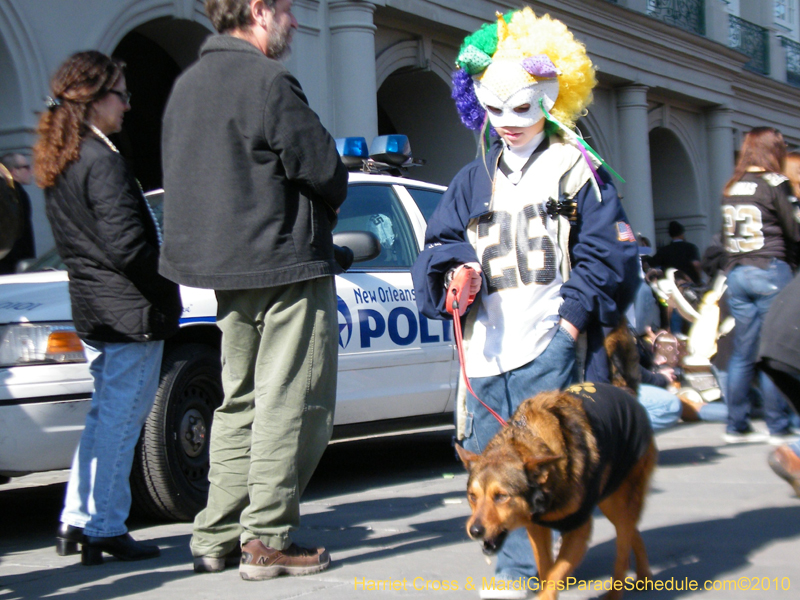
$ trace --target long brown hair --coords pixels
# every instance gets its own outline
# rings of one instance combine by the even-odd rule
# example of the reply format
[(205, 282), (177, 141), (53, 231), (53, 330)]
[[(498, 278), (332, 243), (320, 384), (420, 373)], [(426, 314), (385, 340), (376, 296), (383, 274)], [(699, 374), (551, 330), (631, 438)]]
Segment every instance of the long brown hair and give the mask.
[(800, 198), (800, 152), (793, 151), (788, 153), (786, 156), (784, 173), (789, 179), (796, 197)]
[(108, 94), (124, 71), (124, 63), (97, 51), (88, 51), (73, 54), (57, 70), (50, 83), (52, 97), (48, 99), (48, 109), (41, 115), (37, 129), (38, 139), (33, 149), (35, 178), (38, 185), (44, 188), (50, 187), (68, 164), (78, 159), (82, 137), (86, 132), (88, 116), (93, 103)]
[(725, 186), (726, 193), (730, 187), (741, 179), (749, 167), (756, 167), (771, 172), (783, 174), (786, 152), (786, 144), (780, 131), (770, 127), (756, 127), (746, 134), (742, 144), (739, 158), (732, 176)]

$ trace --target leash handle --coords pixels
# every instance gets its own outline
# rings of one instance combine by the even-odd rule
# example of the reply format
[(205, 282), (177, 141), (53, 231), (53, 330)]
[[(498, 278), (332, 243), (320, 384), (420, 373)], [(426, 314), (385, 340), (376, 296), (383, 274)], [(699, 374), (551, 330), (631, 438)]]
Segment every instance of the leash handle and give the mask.
[(468, 296), (470, 271), (471, 267), (465, 267), (453, 280), (447, 290), (447, 309), (453, 316), (456, 346), (458, 354), (463, 378), (469, 391), (503, 427), (507, 426), (507, 422), (494, 410), (481, 400), (474, 391), (467, 376), (465, 368), (466, 363), (463, 346), (463, 337), (460, 318), (474, 299), (474, 295)]
[(457, 269), (447, 289), (445, 305), (447, 312), (453, 315), (463, 316), (467, 308), (474, 300), (476, 294), (469, 294), (470, 282), (474, 269), (464, 264), (462, 268)]

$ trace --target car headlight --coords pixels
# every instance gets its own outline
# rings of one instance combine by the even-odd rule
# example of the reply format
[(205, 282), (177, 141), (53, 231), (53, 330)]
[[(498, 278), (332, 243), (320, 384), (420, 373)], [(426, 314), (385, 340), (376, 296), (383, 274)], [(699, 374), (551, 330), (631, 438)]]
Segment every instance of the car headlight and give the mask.
[(30, 324), (23, 323), (0, 326), (0, 367), (7, 367), (38, 364), (86, 362), (82, 343), (71, 324), (59, 323), (46, 323)]

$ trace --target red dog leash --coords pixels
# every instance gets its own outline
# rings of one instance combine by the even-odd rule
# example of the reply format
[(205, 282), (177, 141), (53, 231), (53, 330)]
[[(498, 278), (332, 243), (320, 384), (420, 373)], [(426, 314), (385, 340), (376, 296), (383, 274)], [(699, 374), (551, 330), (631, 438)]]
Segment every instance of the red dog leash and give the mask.
[(447, 289), (445, 305), (447, 312), (453, 315), (456, 346), (460, 362), (462, 374), (468, 390), (498, 421), (503, 426), (507, 426), (507, 422), (495, 411), (480, 399), (474, 391), (466, 374), (465, 367), (466, 362), (463, 347), (463, 339), (460, 318), (465, 313), (468, 306), (473, 302), (475, 295), (469, 295), (469, 284), (471, 267), (465, 265), (463, 269), (458, 270)]

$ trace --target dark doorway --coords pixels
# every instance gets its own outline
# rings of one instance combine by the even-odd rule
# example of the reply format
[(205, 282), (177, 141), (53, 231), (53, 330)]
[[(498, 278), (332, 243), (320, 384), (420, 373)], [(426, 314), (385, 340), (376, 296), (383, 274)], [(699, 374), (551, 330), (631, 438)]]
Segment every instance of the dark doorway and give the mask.
[(132, 31), (124, 37), (114, 52), (114, 56), (125, 61), (127, 65), (126, 74), (127, 85), (132, 94), (131, 109), (126, 115), (122, 132), (118, 136), (120, 150), (132, 163), (136, 175), (145, 191), (162, 187), (162, 178), (160, 145), (162, 116), (173, 82), (180, 72), (178, 65), (160, 46), (142, 34)]

